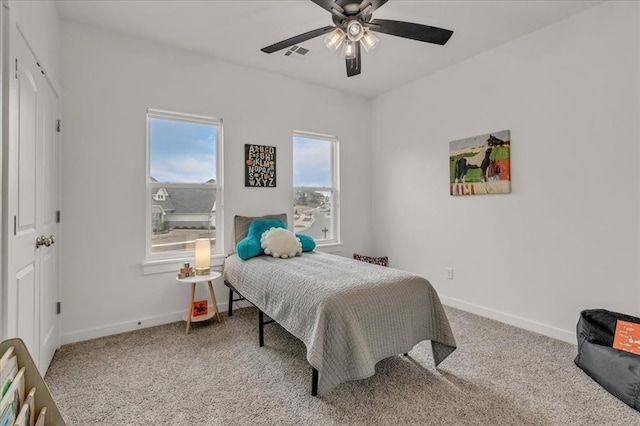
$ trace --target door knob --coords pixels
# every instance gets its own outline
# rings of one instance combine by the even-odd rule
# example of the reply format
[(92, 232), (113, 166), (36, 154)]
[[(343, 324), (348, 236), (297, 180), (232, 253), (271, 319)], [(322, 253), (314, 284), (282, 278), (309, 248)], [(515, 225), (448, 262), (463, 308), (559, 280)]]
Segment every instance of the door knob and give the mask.
[(36, 239), (36, 248), (38, 248), (44, 245), (47, 245), (47, 238), (43, 235)]
[(50, 237), (43, 237), (44, 239), (44, 244), (47, 248), (48, 247), (55, 243), (55, 237), (52, 235), (48, 236)]
[(44, 246), (48, 247), (55, 243), (55, 239), (54, 235), (48, 236), (50, 237), (44, 237), (46, 236), (42, 235), (36, 239), (36, 248), (38, 248), (44, 245)]

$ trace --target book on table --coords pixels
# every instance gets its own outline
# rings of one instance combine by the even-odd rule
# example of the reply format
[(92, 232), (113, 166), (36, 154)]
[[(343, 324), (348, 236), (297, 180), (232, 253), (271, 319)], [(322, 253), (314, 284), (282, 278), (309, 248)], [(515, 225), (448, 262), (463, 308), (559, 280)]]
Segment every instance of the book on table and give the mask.
[(196, 317), (209, 314), (208, 313), (208, 304), (207, 300), (202, 300), (193, 302), (192, 317)]
[(640, 354), (640, 324), (621, 320), (617, 320), (614, 336), (613, 348), (636, 354)]

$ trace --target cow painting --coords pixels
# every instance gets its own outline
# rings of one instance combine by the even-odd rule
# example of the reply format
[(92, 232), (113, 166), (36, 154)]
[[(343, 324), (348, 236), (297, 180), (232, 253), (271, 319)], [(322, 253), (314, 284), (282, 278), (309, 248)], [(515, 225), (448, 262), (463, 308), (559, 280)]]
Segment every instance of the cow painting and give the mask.
[(496, 193), (511, 193), (510, 178), (510, 130), (502, 131), (454, 141), (450, 142), (450, 195), (470, 195)]

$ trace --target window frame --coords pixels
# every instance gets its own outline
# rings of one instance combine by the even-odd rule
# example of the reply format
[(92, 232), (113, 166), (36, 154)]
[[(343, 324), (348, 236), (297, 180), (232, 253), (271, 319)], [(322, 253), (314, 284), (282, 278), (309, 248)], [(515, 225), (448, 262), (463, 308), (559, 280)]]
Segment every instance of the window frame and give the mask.
[[(195, 254), (193, 250), (177, 250), (160, 253), (153, 253), (151, 247), (153, 231), (152, 227), (153, 195), (159, 188), (197, 188), (210, 187), (215, 189), (216, 198), (215, 203), (215, 227), (216, 231), (215, 248), (211, 252), (211, 266), (221, 265), (224, 259), (224, 233), (223, 170), (223, 120), (219, 118), (147, 108), (146, 113), (146, 167), (145, 178), (146, 184), (145, 193), (146, 197), (145, 214), (145, 260), (143, 264), (144, 274), (177, 270), (185, 262), (193, 262)], [(216, 184), (174, 183), (164, 183), (152, 181), (150, 172), (151, 160), (150, 122), (152, 118), (156, 118), (215, 126), (217, 131), (216, 140)]]
[(331, 143), (331, 171), (332, 187), (292, 186), (293, 204), (295, 207), (295, 200), (296, 188), (300, 188), (312, 191), (330, 191), (332, 194), (332, 216), (331, 221), (333, 229), (332, 238), (322, 239), (315, 239), (317, 246), (324, 249), (341, 246), (340, 217), (340, 177), (339, 138), (333, 135), (329, 135), (311, 132), (294, 130), (292, 138), (292, 173), (293, 171), (293, 148), (294, 138), (299, 137), (309, 139), (322, 140)]

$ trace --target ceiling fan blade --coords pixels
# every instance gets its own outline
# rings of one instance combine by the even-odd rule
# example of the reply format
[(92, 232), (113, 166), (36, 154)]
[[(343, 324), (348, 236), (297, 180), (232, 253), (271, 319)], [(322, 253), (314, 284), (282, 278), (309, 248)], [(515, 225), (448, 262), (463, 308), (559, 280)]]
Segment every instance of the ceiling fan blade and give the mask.
[(327, 26), (321, 28), (304, 33), (279, 42), (261, 49), (264, 53), (272, 53), (294, 45), (299, 44), (303, 42), (316, 37), (327, 33), (331, 31), (336, 28), (333, 26)]
[[(372, 9), (369, 11), (372, 12), (376, 10), (386, 3), (389, 0), (368, 0), (368, 3), (372, 5)], [(361, 10), (363, 9), (365, 8), (361, 8)]]
[(399, 21), (379, 19), (375, 19), (370, 22), (370, 30), (377, 32), (419, 41), (443, 45), (447, 42), (453, 33), (453, 31), (425, 25)]
[(359, 42), (355, 44), (355, 58), (351, 59), (345, 59), (346, 64), (347, 76), (350, 77), (361, 74), (361, 53), (360, 44)]
[(336, 10), (341, 13), (345, 10), (338, 4), (332, 0), (310, 0), (314, 3), (326, 10), (332, 13), (332, 9)]

